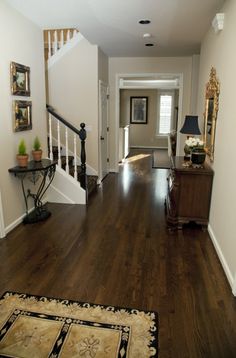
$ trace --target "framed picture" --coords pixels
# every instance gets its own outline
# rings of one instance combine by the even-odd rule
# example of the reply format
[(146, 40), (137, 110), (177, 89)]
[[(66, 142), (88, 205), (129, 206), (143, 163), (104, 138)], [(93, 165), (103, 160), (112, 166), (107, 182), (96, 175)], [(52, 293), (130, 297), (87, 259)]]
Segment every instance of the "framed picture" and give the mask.
[(16, 132), (33, 129), (32, 128), (32, 102), (30, 101), (19, 101), (15, 100), (17, 101), (13, 101), (13, 120), (14, 124), (13, 124), (15, 133)]
[(30, 96), (30, 67), (25, 66), (14, 62), (11, 62), (10, 68), (11, 84), (11, 91), (13, 95), (24, 96)]
[(133, 124), (147, 124), (148, 114), (148, 97), (143, 97), (139, 96), (141, 97), (130, 97), (130, 123)]

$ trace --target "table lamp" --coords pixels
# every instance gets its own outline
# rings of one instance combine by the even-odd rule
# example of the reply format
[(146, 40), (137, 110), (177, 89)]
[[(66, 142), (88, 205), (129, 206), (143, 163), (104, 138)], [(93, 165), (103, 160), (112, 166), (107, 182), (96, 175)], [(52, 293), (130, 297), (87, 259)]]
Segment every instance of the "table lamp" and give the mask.
[[(181, 129), (180, 128), (180, 133), (185, 134), (187, 135), (187, 139), (191, 136), (197, 135), (201, 135), (201, 133), (198, 124), (198, 116), (191, 115), (187, 115), (186, 114), (184, 123)], [(190, 150), (189, 152), (185, 145), (185, 156), (184, 158), (185, 160), (189, 160), (191, 155)]]

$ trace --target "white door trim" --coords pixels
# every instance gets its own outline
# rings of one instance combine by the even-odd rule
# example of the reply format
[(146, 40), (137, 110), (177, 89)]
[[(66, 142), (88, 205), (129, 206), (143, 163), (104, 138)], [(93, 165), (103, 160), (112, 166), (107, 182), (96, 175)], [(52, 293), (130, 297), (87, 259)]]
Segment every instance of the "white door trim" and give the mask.
[[(98, 137), (98, 141), (99, 159), (99, 171), (98, 175), (99, 177), (99, 181), (100, 183), (103, 178), (102, 177), (102, 157), (101, 142), (100, 138), (102, 129), (102, 108), (101, 99), (102, 101), (101, 94), (101, 87), (102, 85), (106, 87), (107, 89), (107, 91), (109, 91), (109, 87), (108, 84), (101, 80), (99, 80), (99, 120)], [(107, 136), (107, 153), (109, 153), (109, 136), (107, 131), (106, 130)], [(108, 119), (109, 121), (108, 109), (109, 105), (107, 103), (107, 127), (109, 127), (109, 126)], [(109, 166), (108, 164), (108, 168), (109, 170)], [(109, 95), (109, 93), (106, 94)]]
[(157, 77), (161, 75), (164, 76), (174, 76), (178, 77), (179, 81), (179, 85), (175, 88), (179, 90), (179, 104), (178, 119), (177, 138), (177, 142), (176, 155), (179, 155), (180, 149), (179, 131), (182, 125), (182, 120), (181, 122), (182, 114), (183, 91), (183, 73), (130, 73), (126, 74), (116, 74), (115, 100), (115, 164), (114, 172), (119, 172), (119, 133), (120, 111), (120, 90), (121, 88), (120, 83), (120, 79), (123, 78), (146, 77), (145, 78), (154, 76)]
[(236, 272), (235, 274), (233, 286), (233, 288), (232, 292), (235, 297), (236, 295)]
[(0, 238), (4, 238), (5, 236), (5, 229), (4, 225), (3, 210), (1, 196), (1, 190), (0, 193)]

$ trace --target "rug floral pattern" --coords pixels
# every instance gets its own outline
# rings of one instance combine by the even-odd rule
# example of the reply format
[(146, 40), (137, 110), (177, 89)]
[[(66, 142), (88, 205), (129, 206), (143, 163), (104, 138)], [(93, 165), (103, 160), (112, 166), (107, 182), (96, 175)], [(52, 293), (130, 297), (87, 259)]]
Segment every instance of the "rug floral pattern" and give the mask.
[(76, 358), (140, 358), (157, 357), (157, 315), (153, 312), (146, 312), (133, 309), (118, 308), (64, 300), (8, 292), (0, 299), (0, 357), (51, 358)]

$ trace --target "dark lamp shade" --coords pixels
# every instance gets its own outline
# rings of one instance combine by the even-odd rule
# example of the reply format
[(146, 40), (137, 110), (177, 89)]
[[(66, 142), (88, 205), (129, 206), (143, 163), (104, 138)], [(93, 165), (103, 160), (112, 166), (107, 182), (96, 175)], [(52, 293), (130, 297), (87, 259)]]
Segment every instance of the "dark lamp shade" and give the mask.
[(182, 128), (181, 128), (180, 132), (184, 134), (191, 135), (200, 135), (201, 133), (198, 124), (198, 116), (185, 115), (185, 121)]

